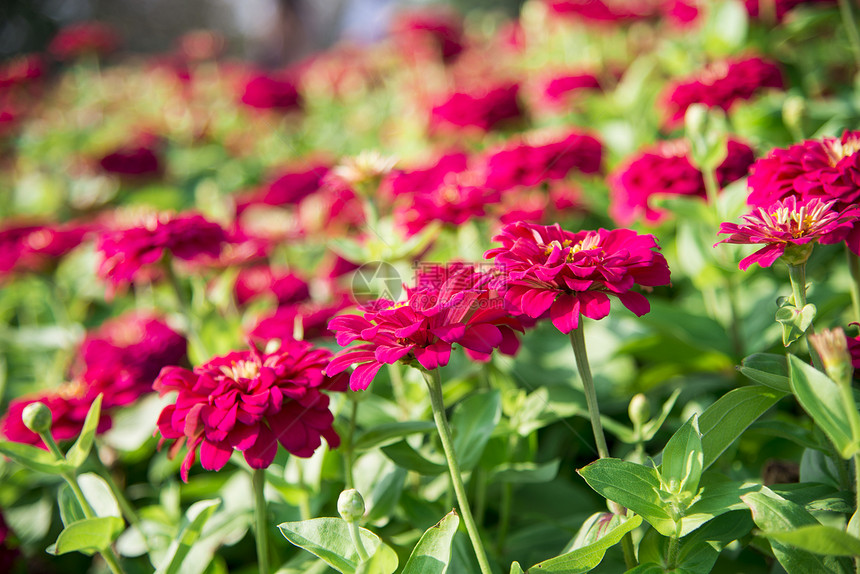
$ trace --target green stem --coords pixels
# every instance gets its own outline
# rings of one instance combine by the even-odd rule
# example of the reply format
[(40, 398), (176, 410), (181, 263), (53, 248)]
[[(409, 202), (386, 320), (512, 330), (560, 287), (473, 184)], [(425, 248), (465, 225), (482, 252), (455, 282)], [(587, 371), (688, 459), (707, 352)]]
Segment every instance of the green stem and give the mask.
[(604, 458), (609, 458), (609, 453), (601, 422), (596, 392), (587, 356), (583, 330), (585, 325), (581, 325), (570, 333), (570, 341), (575, 355), (576, 363), (582, 382), (593, 432), (599, 457)]
[(117, 500), (123, 515), (129, 523), (136, 526), (140, 526), (140, 520), (137, 514), (123, 492), (116, 483), (111, 472), (97, 454), (93, 458), (96, 462), (97, 469), (99, 473), (105, 480)]
[(256, 548), (258, 560), (258, 569), (261, 574), (269, 574), (270, 571), (269, 566), (267, 528), (267, 508), (264, 493), (266, 479), (265, 476), (265, 469), (253, 469), (252, 478), (255, 502), (255, 528)]
[(357, 521), (348, 522), (349, 526), (349, 531), (350, 537), (359, 557), (361, 563), (367, 562), (369, 560), (369, 556), (362, 542), (360, 534), (359, 526)]
[(304, 471), (301, 461), (297, 461), (297, 477), (301, 493), (299, 500), (299, 508), (301, 520), (309, 520), (312, 518), (310, 504), (310, 490), (307, 486), (304, 479)]
[(854, 317), (856, 321), (860, 321), (860, 257), (852, 253), (846, 245), (845, 251), (847, 256), (849, 268), (852, 279), (851, 294)]
[[(789, 275), (795, 307), (800, 311), (807, 305), (806, 294), (806, 286), (805, 263), (798, 265), (788, 264)], [(822, 361), (811, 343), (808, 347), (814, 366), (820, 371), (825, 372)], [(814, 334), (814, 327), (811, 323), (805, 334)]]
[(513, 497), (513, 484), (509, 482), (505, 482), (502, 487), (502, 495), (500, 511), (499, 526), (497, 536), (497, 554), (503, 555), (510, 523)]
[(639, 565), (635, 555), (635, 550), (632, 539), (632, 534), (629, 532), (624, 535), (622, 539), (622, 551), (623, 549), (625, 564), (628, 571)]
[(166, 277), (176, 297), (179, 309), (187, 322), (189, 342), (196, 348), (199, 354), (204, 357), (211, 356), (200, 335), (200, 324), (192, 308), (191, 302), (186, 295), (175, 272), (172, 260), (169, 256), (165, 254), (163, 267)]
[(404, 417), (408, 419), (410, 410), (409, 408), (409, 404), (406, 398), (404, 381), (402, 376), (400, 362), (389, 364), (387, 366), (394, 396), (397, 403)]
[(853, 15), (851, 6), (849, 0), (839, 0), (841, 15), (855, 59), (855, 63), (860, 70), (860, 34), (858, 31), (857, 25)]
[(438, 368), (431, 372), (423, 371), (424, 376), (429, 390), (433, 415), (447, 461), (453, 486), (463, 520), (475, 551), (482, 574), (492, 574), (488, 559), (482, 543), (479, 531), (472, 515), (455, 452), (452, 438), (445, 412), (442, 390), (441, 378)]
[(720, 223), (721, 215), (718, 203), (718, 197), (720, 189), (714, 170), (703, 168), (702, 171), (706, 194), (708, 202), (712, 209), (715, 217), (715, 223)]
[[(60, 474), (72, 491), (84, 514), (85, 518), (90, 519), (98, 517), (89, 503), (79, 485), (74, 474), (70, 472), (64, 472)], [(119, 559), (112, 548), (109, 545), (104, 551), (98, 551), (113, 574), (123, 574), (123, 570), (120, 564)], [(49, 431), (45, 433), (39, 433), (42, 439), (58, 460), (62, 460), (65, 458)]]
[(345, 483), (347, 489), (354, 488), (354, 474), (353, 470), (354, 458), (354, 437), (357, 426), (357, 419), (358, 401), (352, 393), (348, 395), (351, 403), (350, 420), (348, 434), (344, 442), (343, 447), (345, 471)]

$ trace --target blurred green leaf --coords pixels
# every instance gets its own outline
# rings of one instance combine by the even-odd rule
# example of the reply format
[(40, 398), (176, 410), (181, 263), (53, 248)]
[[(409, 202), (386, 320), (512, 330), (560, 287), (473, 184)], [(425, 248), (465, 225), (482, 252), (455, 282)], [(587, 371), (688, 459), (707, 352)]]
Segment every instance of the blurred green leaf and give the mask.
[[(285, 522), (278, 526), (285, 538), (293, 544), (319, 557), (335, 569), (344, 574), (356, 574), (360, 561), (358, 555), (351, 541), (349, 533), (349, 526), (343, 519), (325, 517), (296, 522)], [(360, 527), (359, 532), (365, 548), (370, 556), (376, 554), (378, 548), (383, 545), (378, 536), (366, 529)], [(379, 574), (390, 574), (397, 567), (396, 554), (393, 568)]]
[(549, 462), (541, 464), (533, 463), (507, 463), (500, 465), (493, 469), (490, 479), (495, 482), (519, 483), (542, 483), (551, 481), (557, 476), (561, 459), (555, 459)]
[(738, 370), (744, 375), (755, 382), (759, 383), (781, 392), (786, 393), (790, 392), (790, 386), (788, 366), (785, 355), (770, 354), (762, 353), (756, 353), (743, 359), (742, 363)]
[(451, 419), (454, 447), (455, 452), (462, 471), (467, 472), (473, 469), (478, 462), (486, 444), (500, 420), (501, 416), (501, 396), (499, 391), (495, 390), (472, 395), (457, 405)]
[(405, 469), (417, 472), (424, 475), (436, 475), (446, 472), (448, 469), (447, 465), (430, 461), (414, 449), (405, 441), (401, 441), (381, 448), (382, 452), (397, 465)]
[(672, 436), (664, 448), (662, 455), (662, 462), (659, 471), (663, 483), (674, 492), (686, 492), (694, 496), (698, 491), (698, 487), (703, 468), (703, 453), (701, 436), (698, 428), (698, 424), (695, 414)]
[(55, 456), (47, 451), (31, 445), (6, 441), (0, 442), (0, 453), (8, 457), (18, 463), (31, 469), (49, 474), (60, 474), (73, 471), (74, 469), (68, 462), (56, 460)]
[(178, 535), (171, 543), (162, 561), (157, 565), (156, 574), (176, 574), (182, 571), (183, 563), (194, 545), (198, 540), (205, 525), (215, 512), (220, 504), (220, 499), (198, 501), (189, 507), (183, 518), (184, 525)]
[(407, 421), (403, 422), (387, 423), (375, 426), (359, 434), (354, 444), (354, 448), (358, 451), (368, 450), (380, 446), (396, 442), (406, 436), (418, 433), (425, 434), (436, 430), (435, 424), (431, 421)]

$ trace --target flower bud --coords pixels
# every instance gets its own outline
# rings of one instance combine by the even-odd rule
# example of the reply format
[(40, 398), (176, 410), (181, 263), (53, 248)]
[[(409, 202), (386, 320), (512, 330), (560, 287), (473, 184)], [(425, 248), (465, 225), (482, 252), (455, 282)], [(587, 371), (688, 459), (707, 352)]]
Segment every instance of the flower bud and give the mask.
[(787, 97), (784, 102), (782, 110), (782, 117), (785, 125), (793, 132), (802, 133), (802, 121), (806, 111), (806, 101), (801, 97), (796, 95)]
[(22, 420), (25, 426), (30, 430), (38, 434), (48, 433), (52, 425), (52, 414), (50, 410), (44, 403), (39, 402), (35, 402), (28, 405), (23, 409), (22, 416)]
[(341, 517), (348, 522), (352, 523), (357, 521), (363, 517), (365, 510), (365, 503), (360, 493), (354, 489), (346, 489), (340, 495), (337, 504), (338, 511)]
[(842, 328), (838, 328), (831, 330), (825, 329), (818, 333), (809, 335), (809, 341), (818, 353), (829, 377), (840, 384), (849, 384), (853, 375), (852, 359), (847, 347), (847, 339)]
[(650, 404), (646, 396), (642, 393), (638, 393), (632, 397), (628, 407), (628, 411), (629, 417), (634, 426), (638, 428), (645, 424), (651, 418), (651, 411)]

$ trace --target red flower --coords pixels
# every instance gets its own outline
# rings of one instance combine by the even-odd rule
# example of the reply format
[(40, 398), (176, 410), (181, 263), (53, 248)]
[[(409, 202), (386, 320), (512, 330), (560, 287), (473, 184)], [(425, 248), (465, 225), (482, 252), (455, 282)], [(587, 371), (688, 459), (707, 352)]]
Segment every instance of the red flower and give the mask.
[(748, 100), (765, 88), (783, 89), (785, 87), (781, 71), (777, 65), (761, 58), (749, 58), (741, 60), (733, 60), (715, 63), (698, 74), (693, 78), (681, 80), (670, 85), (665, 96), (665, 106), (669, 115), (668, 124), (673, 127), (681, 123), (689, 106), (695, 103), (703, 104), (711, 108), (719, 107), (727, 112), (738, 100)]
[(460, 225), (474, 218), (484, 216), (488, 205), (499, 201), (500, 193), (486, 186), (482, 176), (473, 172), (464, 172), (453, 177), (449, 176), (440, 186), (429, 191), (412, 194), (406, 207), (398, 207), (395, 211), (395, 219), (406, 228), (409, 234), (416, 234), (432, 222), (437, 221), (452, 225)]
[(93, 226), (77, 224), (65, 224), (63, 225), (14, 225), (0, 230), (0, 277), (16, 272), (42, 272), (55, 265), (60, 258), (82, 243), (87, 234), (93, 230)]
[(851, 357), (852, 365), (857, 373), (860, 374), (860, 336), (854, 337), (847, 337), (846, 335), (848, 351)]
[[(39, 436), (24, 425), (22, 418), (24, 408), (33, 402), (42, 402), (51, 410), (52, 416), (51, 434), (55, 440), (60, 441), (75, 439), (80, 435), (84, 421), (91, 405), (101, 392), (81, 381), (72, 381), (55, 390), (13, 399), (10, 403), (6, 414), (0, 423), (0, 431), (10, 441), (32, 445), (48, 449)], [(109, 415), (103, 411), (97, 427), (97, 433), (103, 433), (111, 428), (111, 420)]]
[(243, 305), (260, 296), (266, 294), (273, 294), (279, 306), (304, 301), (310, 297), (308, 283), (293, 273), (275, 273), (270, 266), (263, 265), (240, 269), (234, 288), (237, 304)]
[(22, 85), (27, 84), (41, 77), (44, 72), (44, 63), (40, 55), (34, 54), (25, 54), (8, 61), (0, 64), (0, 89), (7, 89), (17, 85)]
[(499, 86), (491, 87), (485, 91), (468, 93), (462, 92), (456, 92), (447, 97), (447, 99), (431, 109), (430, 129), (474, 127), (487, 132), (503, 121), (519, 118), (524, 114), (518, 100), (519, 85), (515, 84), (507, 84)]
[(99, 275), (108, 280), (113, 288), (121, 287), (133, 281), (142, 268), (150, 268), (158, 263), (167, 251), (177, 258), (189, 261), (201, 256), (218, 257), (222, 244), (226, 239), (226, 234), (220, 226), (207, 220), (200, 215), (163, 216), (151, 218), (143, 225), (113, 230), (105, 232), (99, 237), (97, 248), (102, 257), (99, 267)]
[[(652, 149), (640, 153), (627, 160), (612, 173), (608, 179), (610, 190), (610, 214), (614, 220), (623, 225), (628, 225), (637, 220), (642, 219), (649, 223), (656, 223), (663, 219), (665, 214), (650, 204), (652, 198), (661, 195), (679, 195), (707, 197), (702, 173), (689, 162), (689, 145), (683, 140), (660, 142)], [(729, 140), (727, 146), (727, 157), (715, 172), (721, 188), (745, 176), (754, 160), (754, 154), (749, 146), (734, 140)]]
[(158, 174), (161, 168), (159, 159), (152, 147), (146, 146), (121, 147), (102, 157), (99, 161), (101, 167), (105, 172), (128, 176), (141, 176)]
[(494, 348), (506, 353), (514, 353), (519, 345), (513, 330), (523, 331), (520, 322), (510, 316), (497, 292), (490, 288), (491, 276), (477, 272), (471, 265), (454, 264), (447, 266), (420, 267), (415, 287), (407, 290), (408, 300), (401, 303), (380, 299), (363, 308), (363, 316), (343, 315), (333, 318), (328, 327), (336, 333), (337, 343), (343, 347), (357, 340), (362, 343), (338, 352), (325, 371), (330, 375), (341, 373), (351, 365), (358, 364), (349, 379), (352, 390), (365, 390), (384, 364), (416, 361), (425, 369), (432, 370), (448, 364), (453, 344), (460, 344), (473, 359), (486, 360)]
[[(860, 131), (845, 131), (841, 138), (823, 138), (819, 140), (808, 140), (785, 149), (778, 148), (773, 150), (764, 158), (760, 159), (753, 164), (748, 182), (750, 189), (748, 204), (758, 207), (767, 207), (778, 200), (791, 196), (804, 200), (817, 197), (824, 201), (836, 200), (834, 208), (838, 210), (857, 204), (860, 200)], [(848, 235), (847, 245), (856, 254), (860, 254), (860, 221)]]
[(486, 160), (486, 185), (493, 189), (502, 191), (519, 186), (535, 186), (545, 181), (563, 179), (571, 171), (575, 169), (585, 174), (593, 174), (600, 171), (602, 159), (602, 146), (599, 140), (589, 135), (573, 132), (562, 138), (532, 145), (525, 143), (516, 143), (489, 155)]
[(97, 392), (104, 392), (103, 409), (130, 404), (143, 394), (153, 390), (152, 385), (162, 368), (180, 364), (186, 357), (186, 339), (158, 318), (142, 313), (129, 313), (104, 323), (98, 330), (88, 334), (81, 345), (75, 378), (82, 381)]
[(550, 10), (560, 15), (578, 18), (591, 22), (624, 22), (651, 18), (659, 14), (658, 3), (650, 0), (547, 0)]
[(301, 108), (301, 99), (296, 85), (292, 79), (285, 77), (273, 77), (265, 75), (256, 75), (245, 84), (241, 98), (241, 102), (248, 106), (259, 109), (269, 109), (288, 110)]
[(112, 27), (98, 22), (84, 22), (65, 27), (58, 32), (49, 45), (48, 51), (61, 61), (74, 59), (87, 54), (94, 54), (100, 56), (104, 56), (114, 51), (120, 43), (119, 37)]
[(332, 317), (344, 309), (353, 305), (353, 301), (345, 294), (338, 295), (330, 302), (323, 303), (308, 301), (280, 306), (272, 313), (262, 316), (251, 330), (250, 334), (255, 340), (268, 341), (275, 339), (283, 340), (295, 338), (296, 320), (301, 321), (303, 339), (312, 339), (333, 337), (333, 333), (328, 329), (327, 324)]
[(467, 153), (457, 152), (450, 152), (438, 157), (433, 164), (426, 167), (410, 170), (394, 170), (384, 178), (384, 185), (394, 197), (416, 193), (428, 193), (441, 186), (448, 174), (455, 174), (467, 171), (469, 159)]
[(541, 95), (544, 102), (551, 108), (560, 108), (565, 109), (570, 102), (573, 95), (585, 90), (601, 90), (601, 86), (596, 76), (589, 73), (565, 73), (567, 74), (555, 75), (545, 80), (541, 89)]
[(580, 314), (596, 320), (607, 316), (610, 310), (610, 295), (618, 298), (622, 304), (639, 317), (651, 310), (647, 298), (630, 289), (636, 284), (648, 287), (669, 284), (670, 274), (665, 258), (654, 250), (657, 246), (653, 235), (639, 235), (628, 229), (567, 232), (558, 225), (544, 226), (520, 222), (506, 226), (494, 240), (502, 242), (502, 246), (487, 251), (485, 258), (496, 258), (496, 265), (504, 280), (506, 290), (505, 299), (516, 311), (537, 319), (548, 311), (554, 325), (565, 334), (578, 327)]
[[(860, 207), (852, 206), (840, 211), (833, 210), (836, 201), (824, 202), (817, 198), (799, 202), (793, 195), (766, 208), (759, 208), (753, 213), (743, 216), (744, 224), (722, 223), (718, 233), (731, 235), (717, 243), (754, 244), (766, 244), (763, 248), (740, 261), (739, 269), (745, 270), (754, 262), (763, 267), (768, 267), (785, 254), (787, 249), (792, 249), (789, 255), (792, 263), (804, 263), (809, 256), (812, 244), (816, 242), (832, 242), (832, 238), (850, 228), (860, 217)], [(794, 246), (809, 246), (799, 250)]]
[(158, 431), (162, 436), (162, 441), (178, 439), (171, 448), (172, 455), (186, 442), (188, 451), (181, 467), (181, 478), (187, 482), (189, 471), (199, 451), (201, 465), (208, 470), (218, 470), (224, 467), (235, 449), (243, 452), (245, 459), (253, 469), (267, 468), (275, 457), (279, 443), (289, 452), (300, 457), (310, 457), (320, 445), (323, 436), (332, 448), (339, 446), (339, 438), (332, 426), (334, 418), (328, 408), (329, 400), (322, 390), (344, 390), (341, 382), (324, 376), (322, 372), (330, 357), (329, 351), (315, 348), (308, 342), (284, 340), (277, 352), (263, 353), (256, 349), (234, 352), (222, 357), (217, 357), (191, 371), (176, 367), (164, 368), (153, 386), (162, 395), (175, 391), (179, 393), (175, 403), (164, 408), (158, 420)]

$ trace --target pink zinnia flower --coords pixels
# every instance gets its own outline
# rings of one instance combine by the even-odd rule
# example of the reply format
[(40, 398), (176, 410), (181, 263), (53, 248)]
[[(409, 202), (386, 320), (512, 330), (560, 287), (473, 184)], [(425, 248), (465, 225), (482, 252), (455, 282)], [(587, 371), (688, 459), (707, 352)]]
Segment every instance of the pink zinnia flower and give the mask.
[(759, 208), (752, 213), (742, 217), (744, 224), (722, 223), (718, 233), (731, 235), (717, 243), (752, 244), (762, 244), (766, 246), (740, 261), (739, 269), (745, 270), (753, 263), (758, 263), (762, 267), (768, 267), (789, 250), (791, 250), (787, 256), (791, 264), (800, 264), (808, 259), (813, 244), (841, 230), (848, 230), (860, 216), (860, 207), (854, 206), (838, 211), (834, 209), (835, 201), (825, 202), (815, 198), (805, 201), (799, 201), (792, 195), (766, 208)]
[(238, 305), (244, 305), (256, 298), (267, 294), (275, 298), (279, 306), (304, 301), (310, 297), (309, 287), (308, 283), (295, 274), (286, 272), (275, 272), (270, 266), (264, 265), (242, 268), (237, 276), (234, 291)]
[(215, 358), (191, 371), (177, 367), (164, 368), (153, 386), (162, 395), (175, 391), (179, 393), (175, 403), (164, 408), (158, 420), (158, 431), (162, 436), (162, 441), (177, 439), (170, 450), (174, 455), (183, 444), (187, 444), (187, 453), (181, 466), (181, 478), (187, 482), (190, 469), (199, 453), (201, 465), (208, 470), (218, 470), (224, 467), (235, 449), (243, 452), (245, 459), (253, 469), (267, 468), (275, 457), (279, 444), (298, 457), (310, 457), (324, 438), (333, 449), (339, 445), (339, 438), (332, 426), (334, 418), (328, 408), (329, 399), (321, 390), (344, 390), (343, 382), (324, 376), (323, 369), (330, 359), (330, 352), (303, 341), (284, 340), (277, 352), (263, 353), (254, 348)]
[(746, 58), (748, 59), (724, 61), (713, 64), (692, 78), (681, 80), (670, 85), (664, 97), (670, 127), (678, 126), (682, 121), (690, 105), (699, 103), (711, 108), (720, 108), (727, 112), (738, 101), (750, 99), (764, 89), (769, 88), (783, 89), (785, 87), (781, 71), (776, 64), (760, 58)]
[(401, 303), (380, 299), (363, 308), (363, 315), (341, 315), (331, 320), (328, 327), (335, 332), (338, 345), (345, 346), (358, 340), (361, 344), (338, 352), (325, 371), (330, 375), (341, 373), (353, 364), (357, 365), (350, 378), (350, 387), (354, 390), (365, 390), (383, 365), (402, 361), (408, 363), (415, 361), (425, 369), (431, 370), (448, 365), (453, 344), (460, 344), (473, 359), (486, 360), (494, 348), (510, 354), (516, 351), (518, 343), (513, 330), (523, 331), (520, 323), (507, 312), (500, 296), (490, 285), (493, 277), (475, 271), (471, 265), (454, 264), (447, 266), (420, 267), (415, 288), (407, 289), (408, 300)]
[(133, 312), (108, 321), (96, 330), (87, 334), (80, 348), (77, 365), (74, 369), (75, 378), (83, 381), (98, 392), (104, 392), (103, 409), (130, 404), (144, 393), (152, 392), (152, 385), (162, 368), (182, 363), (186, 355), (186, 339), (161, 320), (151, 315)]
[(398, 207), (395, 211), (395, 220), (406, 228), (407, 232), (413, 235), (419, 232), (432, 222), (436, 221), (455, 226), (463, 224), (472, 219), (486, 215), (487, 206), (499, 201), (500, 193), (487, 186), (480, 175), (473, 172), (464, 172), (453, 177), (449, 177), (438, 187), (427, 192), (411, 194), (409, 203), (404, 207)]
[(41, 77), (44, 73), (45, 64), (41, 56), (37, 54), (25, 54), (4, 62), (0, 63), (0, 88), (5, 90), (15, 86), (27, 84)]
[[(747, 203), (757, 207), (766, 207), (778, 200), (790, 196), (795, 196), (801, 200), (817, 197), (824, 201), (836, 200), (834, 208), (838, 210), (860, 203), (860, 131), (845, 131), (841, 138), (826, 137), (819, 140), (808, 140), (791, 146), (786, 149), (776, 148), (764, 158), (758, 160), (753, 164), (748, 182), (750, 192)], [(847, 239), (848, 247), (856, 254), (860, 255), (860, 222), (856, 222)], [(825, 238), (824, 243), (838, 242), (845, 238), (845, 233), (831, 239)]]
[(99, 160), (99, 164), (105, 172), (126, 176), (142, 176), (158, 174), (161, 169), (160, 161), (153, 147), (147, 146), (132, 146), (119, 148), (105, 155)]
[[(707, 197), (703, 175), (689, 160), (689, 146), (685, 140), (659, 142), (655, 147), (641, 152), (622, 163), (608, 178), (610, 193), (610, 214), (615, 221), (623, 225), (628, 225), (637, 220), (642, 219), (649, 223), (658, 223), (666, 215), (651, 204), (652, 197), (663, 195)], [(727, 146), (727, 157), (716, 170), (717, 182), (721, 188), (745, 176), (754, 160), (754, 153), (748, 145), (729, 139)]]
[(271, 109), (286, 110), (297, 109), (301, 107), (301, 99), (296, 84), (291, 78), (284, 76), (274, 77), (261, 74), (252, 78), (245, 84), (241, 98), (241, 102), (247, 106), (259, 109)]
[(566, 108), (571, 101), (573, 96), (584, 90), (595, 91), (600, 91), (601, 87), (600, 83), (596, 76), (592, 74), (579, 72), (581, 73), (566, 73), (553, 76), (543, 81), (541, 88), (541, 97), (544, 103), (549, 107), (555, 109), (562, 108)]
[(604, 22), (625, 22), (650, 18), (659, 14), (657, 2), (650, 0), (546, 0), (551, 11), (562, 16), (580, 18), (589, 22), (599, 23)]
[(448, 175), (467, 171), (469, 161), (468, 154), (461, 152), (450, 152), (440, 156), (429, 166), (408, 170), (394, 170), (384, 178), (383, 185), (394, 197), (416, 193), (428, 193), (442, 185)]
[(517, 142), (487, 156), (485, 161), (486, 185), (494, 190), (503, 191), (519, 186), (532, 187), (546, 181), (564, 179), (573, 169), (585, 174), (594, 174), (600, 171), (602, 160), (602, 144), (595, 137), (577, 132), (570, 132), (564, 136), (533, 144)]
[(352, 300), (347, 294), (341, 294), (332, 298), (331, 302), (322, 302), (308, 301), (280, 306), (272, 313), (262, 316), (249, 333), (254, 339), (264, 341), (290, 339), (295, 338), (296, 321), (301, 323), (303, 339), (312, 339), (334, 337), (333, 333), (329, 330), (327, 325), (330, 319), (339, 312), (354, 305)]
[(851, 357), (852, 366), (860, 375), (860, 336), (854, 337), (850, 337), (846, 336), (848, 351)]
[(118, 47), (120, 40), (118, 35), (113, 28), (106, 24), (98, 22), (83, 22), (65, 27), (58, 32), (49, 45), (48, 51), (61, 61), (74, 59), (87, 54), (92, 54), (100, 56), (104, 56), (112, 52)]
[(628, 229), (567, 232), (558, 225), (544, 226), (520, 222), (506, 226), (494, 239), (503, 245), (486, 251), (485, 258), (496, 258), (496, 265), (504, 279), (506, 290), (505, 299), (516, 311), (537, 319), (548, 311), (554, 325), (563, 333), (568, 333), (579, 326), (580, 314), (596, 320), (606, 317), (610, 310), (610, 296), (617, 297), (622, 304), (639, 317), (651, 310), (648, 301), (642, 294), (631, 290), (635, 284), (650, 287), (669, 284), (670, 274), (665, 258), (655, 251), (657, 245), (653, 235), (640, 235)]
[(443, 101), (431, 109), (431, 117), (430, 121), (431, 129), (444, 129), (474, 127), (484, 131), (488, 131), (504, 121), (516, 119), (522, 117), (523, 112), (518, 100), (519, 84), (506, 84), (488, 88), (482, 91), (464, 92), (456, 92), (450, 95)]
[[(46, 446), (38, 435), (27, 428), (23, 423), (22, 416), (24, 408), (33, 402), (41, 402), (48, 406), (52, 414), (51, 434), (55, 440), (60, 441), (75, 439), (80, 435), (86, 415), (100, 391), (84, 382), (77, 380), (65, 384), (57, 389), (17, 398), (12, 400), (5, 415), (0, 423), (0, 431), (10, 441), (33, 445), (48, 450)], [(105, 432), (111, 428), (111, 417), (103, 411), (97, 427), (97, 433)], [(111, 398), (105, 395), (105, 399)]]
[(455, 13), (439, 10), (412, 10), (397, 15), (392, 26), (392, 31), (399, 48), (410, 55), (428, 48), (438, 53), (444, 62), (450, 62), (465, 49), (461, 19)]
[(0, 230), (0, 277), (17, 272), (44, 272), (55, 267), (61, 258), (82, 243), (88, 234), (95, 228), (91, 225), (69, 223), (56, 225), (12, 225)]
[(102, 234), (98, 241), (97, 250), (102, 256), (98, 271), (100, 276), (108, 280), (114, 289), (131, 283), (142, 268), (157, 265), (166, 252), (177, 258), (189, 261), (201, 256), (218, 257), (223, 243), (226, 239), (225, 231), (217, 224), (207, 221), (203, 216), (195, 214), (153, 217), (142, 225), (108, 231)]

